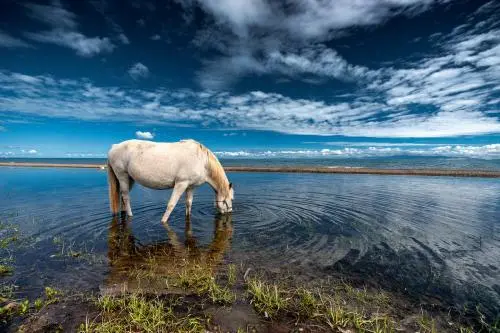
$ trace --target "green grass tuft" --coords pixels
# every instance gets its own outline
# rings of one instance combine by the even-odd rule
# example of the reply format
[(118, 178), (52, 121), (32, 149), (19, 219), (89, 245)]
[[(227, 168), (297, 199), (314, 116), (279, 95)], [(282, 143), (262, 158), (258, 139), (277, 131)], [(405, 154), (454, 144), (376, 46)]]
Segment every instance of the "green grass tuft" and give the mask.
[(279, 312), (287, 307), (289, 299), (285, 297), (285, 292), (276, 285), (274, 284), (268, 284), (262, 281), (255, 279), (250, 279), (247, 284), (248, 291), (251, 297), (251, 302), (257, 311), (268, 318), (274, 318)]
[(133, 294), (128, 296), (116, 297), (105, 296), (98, 299), (97, 304), (102, 312), (100, 316), (101, 320), (92, 322), (87, 319), (80, 327), (80, 332), (89, 333), (134, 332), (178, 332), (193, 333), (206, 331), (202, 322), (202, 318), (195, 317), (190, 315), (182, 316), (175, 316), (172, 304), (158, 298), (150, 299), (140, 295)]
[(228, 285), (233, 286), (236, 281), (236, 265), (234, 264), (229, 264), (227, 270)]
[(3, 276), (11, 274), (13, 272), (13, 268), (9, 266), (1, 264), (0, 265), (0, 276)]

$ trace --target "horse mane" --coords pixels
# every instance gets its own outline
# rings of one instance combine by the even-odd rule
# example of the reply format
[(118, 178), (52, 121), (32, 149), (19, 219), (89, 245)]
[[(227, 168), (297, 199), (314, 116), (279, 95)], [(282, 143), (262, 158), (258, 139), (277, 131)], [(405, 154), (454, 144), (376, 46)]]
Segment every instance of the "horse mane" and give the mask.
[(226, 174), (220, 162), (216, 156), (210, 150), (200, 143), (196, 142), (199, 146), (200, 150), (207, 155), (207, 167), (210, 177), (217, 187), (217, 191), (221, 193), (224, 197), (229, 195), (229, 182), (227, 178)]

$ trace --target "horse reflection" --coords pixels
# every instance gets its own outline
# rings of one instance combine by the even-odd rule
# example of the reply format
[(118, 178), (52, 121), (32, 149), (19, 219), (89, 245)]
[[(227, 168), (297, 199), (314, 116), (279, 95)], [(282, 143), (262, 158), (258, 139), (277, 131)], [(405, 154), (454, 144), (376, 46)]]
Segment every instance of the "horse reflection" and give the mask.
[(132, 234), (129, 220), (125, 217), (114, 216), (109, 227), (108, 246), (108, 255), (110, 271), (105, 283), (104, 293), (113, 294), (122, 292), (145, 291), (153, 287), (157, 293), (159, 288), (164, 288), (169, 282), (169, 278), (176, 277), (181, 269), (191, 265), (199, 265), (209, 270), (215, 269), (223, 261), (224, 255), (230, 245), (233, 231), (231, 214), (216, 216), (214, 223), (214, 232), (212, 240), (207, 247), (200, 247), (192, 232), (191, 219), (186, 219), (185, 230), (185, 242), (181, 242), (178, 235), (168, 224), (164, 225), (168, 237), (167, 241), (144, 245), (139, 243)]

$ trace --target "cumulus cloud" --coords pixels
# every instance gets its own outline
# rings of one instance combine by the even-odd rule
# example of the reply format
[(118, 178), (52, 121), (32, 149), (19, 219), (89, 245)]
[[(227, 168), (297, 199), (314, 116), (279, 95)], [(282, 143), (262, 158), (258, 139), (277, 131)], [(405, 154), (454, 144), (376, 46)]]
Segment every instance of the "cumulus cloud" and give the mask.
[(143, 64), (139, 62), (131, 66), (131, 67), (128, 71), (129, 75), (135, 80), (137, 80), (143, 78), (147, 78), (149, 75), (149, 69)]
[(26, 154), (33, 155), (38, 153), (39, 152), (35, 149), (22, 149), (21, 152), (22, 154)]
[(70, 48), (74, 50), (79, 55), (85, 57), (91, 57), (98, 54), (112, 52), (115, 46), (108, 37), (88, 37), (77, 31), (78, 25), (76, 21), (76, 15), (63, 8), (60, 4), (55, 3), (52, 5), (27, 4), (26, 7), (29, 11), (29, 16), (50, 26), (51, 30), (36, 32), (29, 32), (25, 34), (28, 38), (41, 43), (49, 43)]
[(107, 157), (107, 154), (103, 153), (87, 153), (77, 152), (74, 152), (70, 153), (65, 153), (65, 156), (69, 158), (103, 158)]
[(160, 40), (161, 38), (161, 36), (157, 34), (154, 35), (149, 38), (154, 41)]
[(41, 155), (39, 151), (35, 149), (29, 149), (31, 148), (23, 149), (19, 149), (19, 147), (9, 146), (2, 146), (4, 147), (0, 147), (0, 157), (26, 157), (30, 156)]
[(338, 158), (352, 157), (407, 156), (432, 156), (453, 157), (458, 156), (487, 159), (496, 159), (500, 157), (500, 144), (492, 144), (488, 145), (451, 145), (416, 149), (411, 148), (388, 146), (390, 147), (373, 146), (362, 148), (355, 148), (349, 147), (337, 149), (318, 149), (296, 150), (278, 150), (256, 151), (216, 151), (215, 154), (221, 157), (230, 157), (235, 158), (239, 157), (250, 158), (310, 157), (321, 157)]
[(148, 139), (150, 140), (154, 138), (154, 134), (148, 131), (136, 131), (135, 134), (137, 138), (142, 139)]
[(26, 48), (31, 47), (30, 45), (21, 39), (13, 37), (6, 33), (0, 30), (0, 47), (11, 48)]

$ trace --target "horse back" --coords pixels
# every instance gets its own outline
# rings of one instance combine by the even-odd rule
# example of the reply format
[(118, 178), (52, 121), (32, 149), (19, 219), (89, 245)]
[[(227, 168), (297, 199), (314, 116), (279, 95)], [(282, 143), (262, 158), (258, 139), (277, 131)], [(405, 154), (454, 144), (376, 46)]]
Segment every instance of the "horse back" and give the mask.
[(137, 140), (129, 140), (113, 146), (108, 155), (111, 164), (116, 173), (115, 165), (121, 171), (126, 173), (136, 181), (144, 186), (158, 189), (174, 187), (175, 182), (186, 181), (194, 185), (199, 185), (206, 180), (206, 156), (200, 148), (199, 143), (189, 140), (173, 143), (157, 143), (149, 141)]

